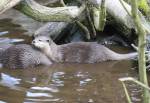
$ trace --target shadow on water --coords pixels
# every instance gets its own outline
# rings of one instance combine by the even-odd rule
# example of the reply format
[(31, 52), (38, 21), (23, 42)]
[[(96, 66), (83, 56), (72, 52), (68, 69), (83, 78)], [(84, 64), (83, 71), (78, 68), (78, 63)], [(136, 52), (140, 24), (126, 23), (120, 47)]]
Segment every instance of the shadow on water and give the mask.
[[(137, 73), (132, 67), (132, 61), (113, 61), (111, 62), (107, 62), (95, 64), (55, 64), (50, 67), (43, 67), (43, 66), (32, 69), (28, 68), (29, 69), (19, 69), (15, 70), (3, 68), (4, 69), (0, 69), (0, 102), (3, 103), (60, 103), (126, 103), (126, 99), (124, 93), (123, 88), (121, 84), (118, 80), (118, 78), (128, 76), (137, 77)], [(28, 43), (32, 40), (28, 36), (22, 35), (27, 31), (23, 29), (17, 24), (13, 24), (11, 19), (0, 19), (0, 43), (15, 43), (17, 42), (22, 43), (21, 39), (24, 40)], [(140, 91), (137, 89), (136, 85), (128, 84), (129, 89), (134, 103), (141, 103), (138, 95)], [(128, 50), (116, 48), (112, 48), (117, 51), (126, 51)]]

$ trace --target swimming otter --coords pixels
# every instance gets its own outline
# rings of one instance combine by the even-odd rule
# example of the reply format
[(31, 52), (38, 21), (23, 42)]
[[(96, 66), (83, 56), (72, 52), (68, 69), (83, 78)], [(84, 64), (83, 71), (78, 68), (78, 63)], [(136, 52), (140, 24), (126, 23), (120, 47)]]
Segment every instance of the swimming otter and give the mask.
[(67, 44), (61, 45), (56, 45), (53, 41), (53, 40), (48, 37), (42, 36), (38, 36), (40, 37), (36, 37), (33, 41), (32, 44), (36, 47), (40, 49), (50, 58), (54, 61), (57, 62), (68, 62), (85, 63), (94, 63), (106, 61), (111, 60), (119, 60), (135, 58), (138, 54), (137, 52), (133, 53), (123, 54), (119, 54), (111, 50), (106, 47), (95, 42), (75, 42)]
[[(38, 50), (34, 47), (30, 45), (24, 44), (18, 44), (20, 45), (16, 45), (6, 46), (9, 48), (3, 49), (4, 51), (0, 53), (0, 62), (2, 65), (2, 67), (11, 68), (13, 69), (18, 68), (22, 68), (33, 67), (40, 64), (47, 65), (51, 65), (52, 63), (48, 57), (43, 53), (39, 50)], [(6, 47), (5, 45), (4, 47)]]
[(0, 45), (0, 52), (2, 52), (9, 48), (10, 47), (14, 45), (12, 44), (5, 43), (7, 44), (3, 43), (1, 44)]

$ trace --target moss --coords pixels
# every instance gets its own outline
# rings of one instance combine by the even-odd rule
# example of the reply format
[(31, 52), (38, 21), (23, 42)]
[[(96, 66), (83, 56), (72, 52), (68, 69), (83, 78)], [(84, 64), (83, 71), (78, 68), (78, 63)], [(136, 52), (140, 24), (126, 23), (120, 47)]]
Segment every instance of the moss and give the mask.
[(64, 21), (68, 22), (72, 21), (73, 18), (72, 18), (68, 15), (60, 13), (53, 14), (46, 12), (48, 13), (43, 13), (39, 11), (38, 11), (35, 9), (34, 9), (29, 5), (28, 4), (26, 1), (22, 1), (20, 4), (15, 7), (15, 8), (25, 14), (34, 19), (38, 21)]
[(148, 5), (146, 0), (139, 0), (138, 4), (138, 8), (146, 15), (148, 15), (148, 14), (150, 11), (150, 9)]

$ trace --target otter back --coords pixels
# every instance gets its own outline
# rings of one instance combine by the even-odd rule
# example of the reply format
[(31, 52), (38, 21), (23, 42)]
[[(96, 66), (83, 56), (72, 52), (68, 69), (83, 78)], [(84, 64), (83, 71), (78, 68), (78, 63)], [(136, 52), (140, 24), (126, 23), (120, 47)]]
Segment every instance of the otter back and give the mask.
[(76, 43), (71, 43), (63, 45), (59, 45), (58, 48), (59, 53), (62, 55), (62, 61), (65, 62), (69, 62), (86, 63), (93, 63), (106, 61), (111, 60), (118, 60), (129, 59), (133, 58), (137, 56), (137, 53), (121, 54), (115, 52), (106, 47), (95, 42), (74, 42)]
[(0, 44), (0, 53), (4, 52), (5, 50), (14, 45), (12, 44)]
[(5, 50), (5, 52), (3, 52), (0, 58), (1, 58), (1, 62), (4, 67), (9, 68), (26, 68), (30, 66), (33, 67), (36, 65), (43, 64), (51, 64), (51, 63), (47, 57), (42, 53), (39, 51), (35, 49), (31, 46), (26, 44), (19, 44), (21, 45), (16, 45), (12, 46)]

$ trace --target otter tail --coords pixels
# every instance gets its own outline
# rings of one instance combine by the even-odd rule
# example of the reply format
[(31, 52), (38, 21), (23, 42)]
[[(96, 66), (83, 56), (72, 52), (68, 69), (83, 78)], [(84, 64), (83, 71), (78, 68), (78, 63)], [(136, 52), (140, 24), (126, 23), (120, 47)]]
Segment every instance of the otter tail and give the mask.
[(123, 60), (132, 59), (136, 59), (138, 57), (138, 53), (136, 52), (132, 52), (134, 53), (121, 54), (116, 53), (113, 55), (115, 60)]

